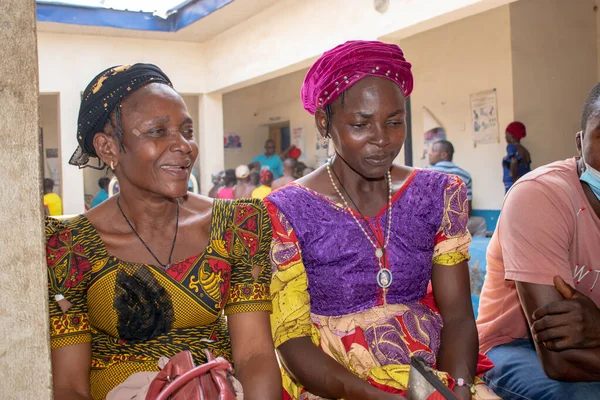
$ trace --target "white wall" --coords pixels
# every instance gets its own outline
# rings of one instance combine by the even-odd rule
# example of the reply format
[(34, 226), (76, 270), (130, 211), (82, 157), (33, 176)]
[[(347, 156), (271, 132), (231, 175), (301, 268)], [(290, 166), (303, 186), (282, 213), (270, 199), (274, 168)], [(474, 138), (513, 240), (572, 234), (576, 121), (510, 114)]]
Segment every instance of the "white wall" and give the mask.
[(70, 35), (42, 32), (38, 32), (38, 45), (40, 73), (40, 92), (59, 92), (67, 88), (74, 88), (81, 92), (96, 74), (113, 65), (146, 62), (156, 64), (172, 79), (174, 88), (183, 93), (204, 93), (204, 79), (200, 69), (205, 59), (202, 51), (202, 45), (197, 43), (109, 37), (82, 35)]
[(533, 166), (539, 166), (553, 161), (571, 157), (576, 154), (575, 134), (580, 128), (582, 106), (589, 91), (598, 81), (598, 69), (596, 19), (593, 0), (522, 0), (510, 5), (510, 17), (512, 40), (513, 78), (515, 119), (523, 122), (527, 127), (528, 135), (522, 142), (532, 154)]
[(444, 24), (450, 21), (505, 4), (513, 0), (392, 0), (387, 11), (383, 14), (376, 11), (373, 6), (373, 1), (323, 0), (282, 0), (275, 5), (205, 42), (206, 64), (206, 87), (208, 91), (222, 90), (227, 91), (232, 87), (238, 87), (293, 72), (306, 67), (323, 52), (350, 39), (374, 39), (387, 35), (401, 37)]
[(415, 88), (411, 96), (413, 139), (413, 159), (415, 165), (419, 165), (424, 146), (423, 118), (422, 113), (423, 106), (429, 108), (445, 128), (448, 138), (455, 147), (454, 162), (469, 172), (473, 179), (473, 207), (477, 209), (500, 209), (504, 193), (501, 162), (506, 145), (502, 133), (500, 143), (473, 145), (471, 125), (470, 93), (497, 88), (498, 112), (500, 126), (506, 126), (513, 118), (513, 95), (511, 61), (510, 19), (508, 6), (503, 6), (403, 40), (399, 43), (407, 58), (413, 65)]
[(313, 116), (303, 109), (300, 99), (300, 89), (307, 70), (303, 69), (297, 72), (280, 77), (225, 94), (223, 100), (225, 134), (233, 133), (241, 136), (243, 147), (242, 152), (226, 151), (225, 156), (225, 168), (234, 168), (238, 165), (249, 162), (252, 158), (264, 152), (264, 142), (268, 137), (269, 125), (289, 121), (291, 129), (303, 127), (305, 137), (304, 162), (308, 165), (315, 165), (316, 147), (316, 128)]

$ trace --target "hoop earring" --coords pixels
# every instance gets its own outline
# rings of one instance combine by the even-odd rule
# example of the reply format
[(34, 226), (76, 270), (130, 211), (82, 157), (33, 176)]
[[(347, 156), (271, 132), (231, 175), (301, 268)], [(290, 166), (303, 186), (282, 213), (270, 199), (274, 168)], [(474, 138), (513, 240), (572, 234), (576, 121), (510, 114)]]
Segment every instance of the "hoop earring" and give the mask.
[(323, 136), (322, 143), (322, 147), (326, 149), (328, 146), (328, 140), (326, 136), (324, 138)]
[(110, 164), (110, 169), (114, 171), (114, 163), (111, 159)]

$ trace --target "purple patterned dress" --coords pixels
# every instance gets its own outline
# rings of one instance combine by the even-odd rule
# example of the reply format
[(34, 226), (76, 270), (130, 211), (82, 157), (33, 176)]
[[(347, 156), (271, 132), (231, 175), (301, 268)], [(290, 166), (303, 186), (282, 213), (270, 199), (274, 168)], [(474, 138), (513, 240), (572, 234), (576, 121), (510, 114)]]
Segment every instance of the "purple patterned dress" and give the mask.
[[(328, 354), (358, 376), (388, 392), (403, 393), (406, 389), (411, 355), (419, 355), (433, 366), (440, 346), (442, 319), (437, 310), (429, 286), (433, 264), (452, 266), (468, 259), (468, 247), (471, 239), (467, 229), (468, 211), (466, 187), (457, 177), (427, 170), (415, 170), (392, 199), (392, 219), (390, 240), (385, 252), (383, 266), (389, 268), (394, 276), (391, 286), (384, 290), (377, 284), (376, 277), (380, 268), (373, 247), (353, 218), (350, 210), (299, 184), (292, 184), (272, 193), (265, 202), (272, 221), (274, 238), (271, 254), (274, 272), (271, 288), (274, 310), (271, 322), (276, 347), (293, 338), (308, 336)], [(380, 242), (384, 241), (389, 210), (385, 206), (376, 216), (362, 220), (356, 215), (368, 233), (368, 223)], [(284, 373), (284, 388), (289, 399), (306, 398), (306, 391)]]

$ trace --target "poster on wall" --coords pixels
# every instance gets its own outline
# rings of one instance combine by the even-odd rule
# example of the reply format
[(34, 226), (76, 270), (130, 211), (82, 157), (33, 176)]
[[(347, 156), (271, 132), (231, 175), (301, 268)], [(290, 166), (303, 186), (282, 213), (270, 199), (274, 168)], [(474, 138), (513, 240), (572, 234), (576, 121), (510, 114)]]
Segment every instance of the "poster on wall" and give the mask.
[(496, 89), (475, 93), (470, 95), (473, 126), (473, 139), (476, 144), (495, 143), (499, 142), (499, 132), (497, 112), (497, 102)]
[(224, 149), (229, 152), (233, 151), (240, 152), (241, 152), (242, 148), (242, 142), (240, 136), (236, 134), (233, 133), (229, 133), (224, 136)]
[(306, 159), (306, 143), (304, 131), (304, 127), (297, 127), (292, 129), (291, 140), (291, 145), (293, 145), (301, 151), (301, 154), (298, 160), (302, 161)]
[(447, 139), (445, 131), (440, 122), (427, 107), (423, 107), (423, 116), (424, 138), (424, 145), (423, 152), (420, 163), (422, 167), (427, 167), (429, 164), (429, 155), (431, 151), (433, 143), (440, 140), (445, 140)]

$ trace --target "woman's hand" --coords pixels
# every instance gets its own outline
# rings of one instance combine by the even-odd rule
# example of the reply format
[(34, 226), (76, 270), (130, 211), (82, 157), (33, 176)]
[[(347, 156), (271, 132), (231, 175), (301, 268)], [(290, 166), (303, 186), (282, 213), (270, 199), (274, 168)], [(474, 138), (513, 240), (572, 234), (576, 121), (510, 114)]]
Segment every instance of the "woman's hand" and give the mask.
[(231, 339), (236, 378), (242, 383), (245, 400), (278, 400), (282, 398), (282, 387), (281, 376), (275, 353), (270, 327), (269, 313), (265, 312), (249, 312), (228, 315), (228, 326)]
[(455, 386), (454, 390), (453, 390), (456, 395), (462, 400), (470, 400), (472, 399), (472, 395), (469, 387), (463, 386), (461, 387)]

